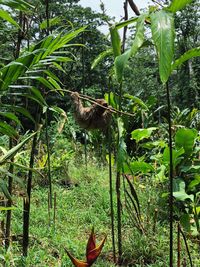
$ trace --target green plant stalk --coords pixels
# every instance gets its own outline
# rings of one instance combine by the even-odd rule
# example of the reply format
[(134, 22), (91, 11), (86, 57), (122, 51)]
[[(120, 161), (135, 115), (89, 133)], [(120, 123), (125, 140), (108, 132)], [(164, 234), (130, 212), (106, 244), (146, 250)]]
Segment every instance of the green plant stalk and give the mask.
[[(16, 43), (15, 59), (17, 59), (19, 57), (22, 39), (22, 27), (24, 23), (23, 15), (22, 11), (20, 11), (19, 16), (19, 23), (20, 27), (18, 31), (17, 44)], [(9, 248), (10, 244), (10, 232), (11, 228), (12, 212), (13, 211), (9, 210), (7, 211), (6, 220), (5, 239), (5, 248), (6, 250)], [(14, 178), (10, 177), (8, 179), (8, 190), (11, 196), (12, 196), (13, 179)], [(12, 149), (14, 142), (11, 136), (9, 139), (9, 149)], [(12, 174), (14, 174), (14, 166), (15, 165), (11, 164), (9, 168), (9, 172)], [(7, 207), (9, 207), (12, 205), (12, 201), (10, 198), (7, 203)], [(14, 157), (11, 158), (11, 163), (15, 163), (14, 162)], [(15, 100), (14, 101), (15, 103)]]
[(45, 114), (45, 120), (46, 124), (45, 131), (46, 142), (47, 150), (47, 158), (48, 168), (48, 172), (47, 176), (48, 174), (49, 186), (49, 200), (50, 208), (52, 208), (52, 184), (51, 173), (51, 169), (50, 152), (49, 140), (48, 127), (48, 108)]
[(112, 182), (113, 184), (112, 177), (112, 168), (111, 151), (111, 128), (109, 124), (108, 133), (108, 140), (109, 158), (109, 185), (110, 203), (110, 207), (111, 213), (110, 211), (111, 217), (111, 227), (112, 241), (113, 255), (114, 263), (116, 263), (116, 256), (115, 243), (115, 239), (114, 222), (114, 215), (113, 198), (113, 189)]
[[(116, 181), (116, 185), (117, 203), (117, 218), (118, 240), (118, 264), (121, 265), (122, 261), (122, 231), (121, 214), (121, 172), (118, 170), (117, 169)], [(122, 82), (120, 83), (119, 92), (119, 110), (121, 110), (122, 92)], [(117, 146), (119, 146), (119, 131), (118, 133), (117, 142)], [(118, 165), (117, 168), (118, 169)]]
[(116, 181), (116, 186), (117, 202), (117, 219), (118, 225), (117, 223), (118, 235), (118, 264), (121, 265), (122, 261), (122, 232), (121, 215), (121, 172), (119, 171), (117, 172)]
[(53, 218), (54, 226), (54, 230), (55, 232), (56, 224), (56, 215), (57, 201), (57, 196), (55, 191), (54, 194), (54, 211)]
[[(23, 219), (23, 256), (25, 256), (26, 257), (28, 252), (29, 238), (29, 233), (30, 217), (30, 213), (31, 195), (32, 181), (33, 171), (31, 170), (30, 169), (28, 173), (27, 188), (27, 197), (28, 199), (25, 198), (24, 200)], [(32, 169), (34, 165), (34, 157), (36, 153), (37, 137), (37, 133), (33, 138), (31, 151), (29, 167)]]
[(178, 222), (177, 231), (177, 267), (181, 267), (181, 250), (180, 235), (180, 225)]
[[(9, 248), (10, 244), (10, 233), (11, 227), (12, 211), (10, 210), (8, 210), (6, 216), (6, 221), (5, 238), (5, 249), (7, 250)], [(12, 196), (13, 179), (14, 178), (10, 177), (8, 179), (8, 190), (11, 196)], [(9, 143), (9, 149), (12, 149), (13, 145), (13, 141), (11, 137), (10, 136)], [(12, 174), (14, 174), (14, 165), (10, 164), (9, 171)], [(12, 200), (10, 199), (8, 199), (7, 203), (7, 207), (11, 207), (12, 204)], [(15, 162), (14, 161), (14, 157), (11, 158), (11, 163)]]
[[(115, 231), (114, 214), (113, 197), (113, 187), (112, 170), (112, 157), (111, 159), (112, 151), (112, 140), (111, 123), (109, 123), (107, 134), (108, 138), (108, 144), (109, 162), (109, 187), (110, 201), (111, 219), (111, 228), (112, 240), (113, 258), (115, 264), (116, 262), (116, 250), (115, 235)], [(110, 101), (111, 83), (111, 76), (109, 76), (108, 85), (109, 94), (108, 95), (108, 103), (110, 106), (111, 99)]]
[[(84, 47), (82, 47), (81, 52), (82, 68), (82, 79), (83, 93), (85, 96), (85, 70), (84, 55)], [(84, 150), (85, 160), (86, 170), (87, 168), (87, 133), (85, 129), (84, 132)], [(82, 45), (84, 42), (84, 33), (82, 33)]]
[(171, 105), (169, 87), (168, 83), (167, 81), (166, 86), (167, 99), (168, 117), (168, 124), (169, 142), (170, 159), (169, 170), (169, 212), (170, 230), (170, 256), (170, 267), (173, 267), (173, 165), (172, 142), (172, 138), (171, 119)]

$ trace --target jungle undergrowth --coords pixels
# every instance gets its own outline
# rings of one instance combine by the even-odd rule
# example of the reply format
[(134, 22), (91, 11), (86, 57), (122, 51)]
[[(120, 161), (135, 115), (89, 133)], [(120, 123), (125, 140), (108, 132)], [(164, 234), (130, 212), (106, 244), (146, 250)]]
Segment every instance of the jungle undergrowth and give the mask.
[[(60, 185), (58, 180), (64, 177), (53, 177), (53, 190), (56, 194), (55, 226), (53, 220), (53, 208), (50, 212), (50, 217), (48, 210), (48, 188), (39, 186), (35, 183), (33, 188), (31, 212), (29, 253), (26, 260), (21, 256), (22, 210), (23, 199), (16, 195), (14, 198), (14, 203), (17, 209), (13, 211), (12, 234), (15, 238), (12, 243), (9, 250), (6, 255), (2, 247), (0, 253), (4, 259), (5, 266), (51, 267), (70, 267), (71, 263), (64, 250), (67, 249), (76, 257), (84, 260), (85, 256), (85, 248), (88, 236), (93, 225), (97, 234), (97, 244), (106, 233), (107, 239), (101, 255), (94, 266), (103, 267), (114, 267), (112, 260), (111, 230), (110, 221), (109, 192), (108, 170), (107, 166), (100, 166), (95, 163), (90, 162), (86, 171), (84, 164), (77, 163), (73, 161), (69, 165), (69, 174), (71, 182), (68, 186)], [(135, 185), (139, 198), (143, 222), (146, 232), (144, 236), (133, 226), (129, 217), (125, 209), (124, 203), (122, 203), (123, 211), (122, 219), (123, 235), (123, 252), (124, 266), (144, 266), (157, 267), (161, 266), (165, 267), (168, 260), (169, 227), (167, 221), (163, 217), (163, 213), (167, 210), (165, 199), (160, 203), (160, 199), (163, 192), (163, 186), (155, 183), (151, 181), (150, 178), (135, 181)], [(189, 243), (195, 267), (199, 265), (197, 245)], [(158, 219), (154, 222), (155, 209), (158, 209)], [(182, 254), (186, 255), (184, 245), (182, 245)], [(174, 233), (174, 238), (176, 241), (176, 233)]]

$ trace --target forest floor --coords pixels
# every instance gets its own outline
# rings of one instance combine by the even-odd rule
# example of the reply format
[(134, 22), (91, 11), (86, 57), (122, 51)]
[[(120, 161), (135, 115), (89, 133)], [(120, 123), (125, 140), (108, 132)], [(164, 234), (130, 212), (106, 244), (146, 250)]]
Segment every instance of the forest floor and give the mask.
[[(13, 211), (12, 231), (12, 235), (19, 237), (13, 241), (10, 248), (6, 254), (0, 249), (1, 258), (4, 259), (4, 266), (31, 267), (70, 267), (72, 264), (66, 253), (66, 249), (79, 259), (85, 260), (85, 253), (87, 241), (93, 226), (94, 226), (97, 240), (97, 245), (107, 234), (107, 240), (100, 256), (94, 265), (98, 267), (110, 267), (115, 266), (112, 261), (112, 250), (110, 212), (109, 179), (107, 167), (103, 167), (90, 163), (88, 167), (71, 164), (69, 170), (70, 182), (64, 183), (63, 177), (57, 178), (53, 185), (53, 190), (55, 198), (55, 208), (48, 210), (48, 187), (35, 184), (33, 188), (31, 206), (30, 233), (30, 240), (29, 253), (26, 260), (20, 256), (22, 250), (20, 237), (22, 233), (22, 198), (15, 196), (15, 202), (17, 209)], [(141, 216), (146, 234), (141, 234), (136, 227), (133, 226), (133, 220), (125, 209), (124, 200), (122, 202), (122, 237), (124, 266), (135, 266), (164, 267), (168, 266), (169, 258), (169, 228), (166, 200), (163, 200), (161, 196), (166, 188), (162, 185), (155, 185), (151, 179), (144, 179), (146, 180), (135, 181), (135, 187), (138, 194), (141, 207)], [(189, 248), (192, 254), (193, 266), (200, 266), (199, 252), (199, 248), (196, 243), (188, 240)], [(181, 250), (181, 261), (186, 261), (189, 267), (187, 252), (182, 241)], [(174, 263), (176, 263), (177, 253), (177, 243), (176, 224), (174, 227)], [(116, 237), (117, 239), (116, 200), (115, 196), (114, 201)], [(155, 219), (155, 209), (159, 209), (157, 219)]]

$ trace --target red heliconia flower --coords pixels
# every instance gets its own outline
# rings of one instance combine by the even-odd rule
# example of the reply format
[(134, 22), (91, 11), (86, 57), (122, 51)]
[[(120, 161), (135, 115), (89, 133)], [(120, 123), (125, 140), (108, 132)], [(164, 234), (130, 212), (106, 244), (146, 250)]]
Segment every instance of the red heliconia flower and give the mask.
[(92, 266), (92, 265), (96, 260), (100, 254), (104, 245), (106, 238), (105, 236), (104, 238), (98, 246), (96, 246), (96, 240), (94, 232), (94, 228), (93, 228), (90, 235), (87, 243), (86, 252), (86, 261), (81, 261), (72, 256), (67, 250), (66, 252), (69, 257), (74, 265), (74, 266), (79, 267), (88, 267)]

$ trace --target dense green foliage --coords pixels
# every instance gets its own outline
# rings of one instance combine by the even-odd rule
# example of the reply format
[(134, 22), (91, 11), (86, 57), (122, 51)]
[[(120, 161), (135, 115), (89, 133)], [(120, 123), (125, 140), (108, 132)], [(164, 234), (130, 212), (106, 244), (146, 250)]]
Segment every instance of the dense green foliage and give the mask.
[[(197, 267), (200, 263), (198, 257), (200, 230), (200, 154), (199, 65), (200, 48), (199, 31), (199, 0), (169, 1), (162, 1), (147, 9), (141, 14), (133, 10), (138, 16), (112, 25), (112, 19), (106, 14), (105, 7), (101, 3), (101, 14), (80, 6), (79, 0), (41, 1), (7, 0), (1, 1), (0, 20), (1, 31), (0, 50), (1, 54), (0, 83), (0, 202), (1, 222), (0, 237), (4, 246), (0, 251), (2, 263), (6, 266), (71, 266), (65, 250), (69, 249), (75, 255), (84, 255), (83, 250), (88, 234), (94, 224), (96, 233), (108, 235), (106, 245), (98, 261), (98, 266), (113, 266), (114, 260), (118, 265), (133, 266), (165, 266), (169, 262), (192, 262)], [(111, 125), (103, 133), (99, 130), (87, 132), (77, 126), (73, 118), (70, 97), (71, 91), (78, 91), (90, 103), (91, 98), (105, 98), (112, 113)], [(106, 24), (109, 26), (109, 36), (104, 35), (99, 27)], [(176, 239), (182, 243), (181, 250), (175, 246)], [(131, 29), (126, 43), (126, 27)], [(123, 39), (119, 33), (119, 29), (124, 29)], [(124, 7), (132, 1), (125, 1)], [(170, 257), (167, 251), (170, 243)]]

